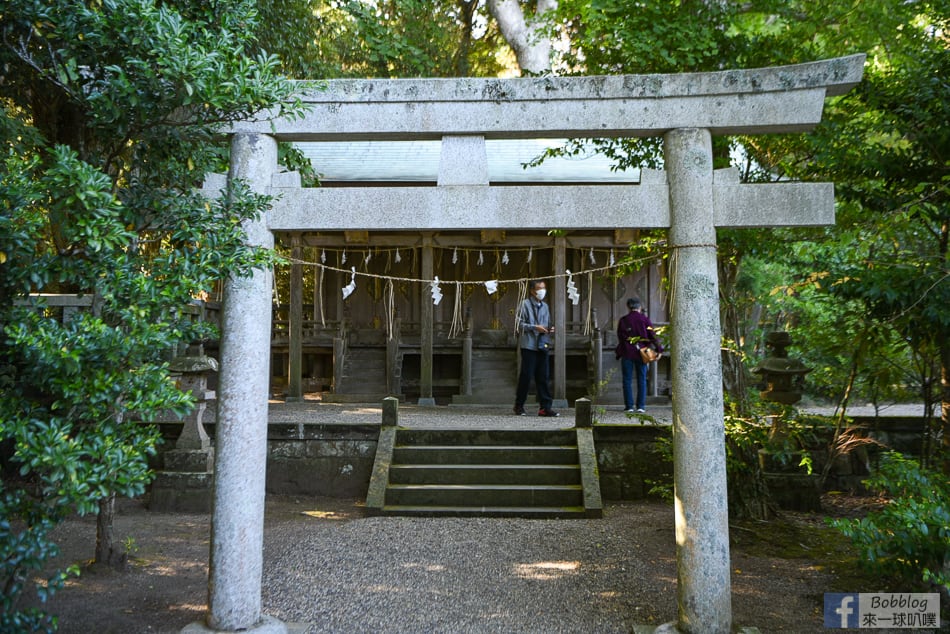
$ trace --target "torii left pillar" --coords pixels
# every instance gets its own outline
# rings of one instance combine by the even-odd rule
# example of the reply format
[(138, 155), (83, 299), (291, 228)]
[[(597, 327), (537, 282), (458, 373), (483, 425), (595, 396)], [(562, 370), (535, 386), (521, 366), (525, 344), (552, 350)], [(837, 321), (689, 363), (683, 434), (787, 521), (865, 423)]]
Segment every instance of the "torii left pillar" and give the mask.
[[(215, 432), (215, 471), (209, 581), (209, 612), (204, 623), (193, 623), (182, 631), (190, 634), (210, 632), (247, 632), (255, 634), (285, 634), (288, 628), (282, 621), (262, 615), (261, 601), (269, 378), (269, 361), (260, 357), (260, 350), (269, 350), (271, 329), (271, 294), (273, 270), (255, 269), (250, 277), (231, 277), (225, 283), (218, 404)], [(229, 181), (241, 180), (255, 192), (263, 193), (269, 188), (277, 165), (277, 141), (268, 135), (253, 133), (239, 133), (232, 136)], [(273, 248), (274, 238), (263, 216), (244, 224), (248, 245)]]

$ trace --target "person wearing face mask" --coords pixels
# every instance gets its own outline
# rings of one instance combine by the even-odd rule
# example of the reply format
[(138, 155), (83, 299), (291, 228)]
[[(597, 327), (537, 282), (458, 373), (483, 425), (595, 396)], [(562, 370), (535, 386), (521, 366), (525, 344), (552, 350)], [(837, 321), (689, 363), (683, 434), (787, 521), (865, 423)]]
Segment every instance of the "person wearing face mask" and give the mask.
[(546, 295), (546, 283), (541, 280), (531, 280), (528, 285), (529, 295), (522, 303), (519, 315), (521, 366), (517, 387), (514, 411), (516, 415), (527, 415), (524, 408), (532, 378), (535, 382), (540, 408), (537, 416), (552, 417), (560, 416), (552, 408), (552, 398), (549, 385), (549, 351), (540, 344), (542, 334), (553, 336), (554, 330), (548, 305), (543, 301)]

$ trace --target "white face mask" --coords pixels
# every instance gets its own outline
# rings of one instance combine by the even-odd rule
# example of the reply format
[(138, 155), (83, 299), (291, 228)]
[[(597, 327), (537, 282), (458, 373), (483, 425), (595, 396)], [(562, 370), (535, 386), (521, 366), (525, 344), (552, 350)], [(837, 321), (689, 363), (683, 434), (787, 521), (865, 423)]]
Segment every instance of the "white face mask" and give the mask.
[(536, 296), (538, 301), (543, 301), (546, 295), (546, 289), (543, 289), (543, 288), (536, 291)]

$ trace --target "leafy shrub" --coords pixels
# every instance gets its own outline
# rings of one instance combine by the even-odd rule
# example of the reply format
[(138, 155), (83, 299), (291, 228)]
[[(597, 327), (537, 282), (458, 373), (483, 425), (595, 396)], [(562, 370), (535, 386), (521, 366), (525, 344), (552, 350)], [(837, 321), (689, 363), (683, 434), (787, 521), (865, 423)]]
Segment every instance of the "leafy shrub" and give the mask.
[[(78, 575), (78, 567), (74, 565), (52, 572), (46, 579), (40, 579), (36, 571), (42, 569), (49, 559), (58, 555), (59, 549), (49, 536), (50, 531), (56, 526), (55, 511), (51, 514), (49, 509), (43, 509), (19, 492), (0, 492), (0, 586), (4, 590), (0, 595), (0, 632), (53, 632), (56, 628), (56, 619), (36, 608), (18, 608), (18, 602), (25, 590), (32, 590), (41, 602), (45, 602), (54, 592), (62, 587), (68, 577)], [(8, 517), (18, 517), (26, 519), (11, 522)]]
[(851, 539), (862, 555), (862, 564), (872, 572), (882, 575), (897, 575), (905, 582), (917, 584), (935, 584), (950, 592), (950, 570), (947, 565), (950, 561), (950, 480), (941, 473), (923, 468), (915, 461), (895, 452), (883, 453), (880, 465), (866, 483), (870, 490), (879, 491), (891, 499), (881, 510), (870, 512), (865, 518), (828, 520), (829, 524)]

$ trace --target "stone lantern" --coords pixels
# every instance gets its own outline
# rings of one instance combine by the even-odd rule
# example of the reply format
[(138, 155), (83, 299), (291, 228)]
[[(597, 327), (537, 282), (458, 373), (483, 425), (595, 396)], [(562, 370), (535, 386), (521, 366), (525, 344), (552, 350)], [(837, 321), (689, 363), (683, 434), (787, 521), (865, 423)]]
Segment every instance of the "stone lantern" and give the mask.
[(195, 408), (191, 415), (187, 418), (181, 434), (176, 443), (176, 450), (213, 450), (208, 436), (203, 427), (202, 421), (209, 401), (214, 401), (216, 397), (215, 392), (207, 389), (209, 374), (218, 370), (218, 363), (214, 358), (204, 355), (176, 357), (169, 365), (170, 372), (178, 375), (177, 386), (184, 392), (191, 392), (196, 402)]
[(761, 376), (767, 388), (759, 394), (765, 400), (790, 405), (799, 401), (802, 396), (804, 384), (804, 376), (810, 371), (799, 359), (789, 359), (786, 349), (792, 342), (791, 336), (786, 331), (774, 331), (766, 334), (766, 345), (771, 353), (752, 371)]
[[(798, 465), (801, 455), (809, 450), (804, 446), (788, 447), (791, 441), (787, 424), (781, 415), (766, 416), (771, 426), (768, 444), (759, 450), (759, 459), (763, 477), (772, 498), (780, 508), (803, 511), (819, 511), (821, 507), (820, 498), (820, 475), (801, 473)], [(803, 365), (799, 359), (789, 359), (786, 350), (792, 341), (790, 335), (782, 330), (766, 334), (766, 344), (771, 353), (752, 371), (762, 377), (766, 389), (759, 394), (765, 400), (792, 406), (801, 399), (804, 385), (804, 376), (811, 370)], [(784, 461), (775, 458), (775, 452), (790, 452)]]
[(209, 375), (218, 370), (218, 363), (214, 358), (199, 354), (194, 356), (179, 356), (172, 360), (169, 367), (173, 375), (177, 375), (176, 382), (180, 390), (191, 393), (196, 403), (194, 410), (183, 422), (183, 426), (174, 448), (164, 453), (164, 470), (158, 472), (151, 488), (150, 509), (160, 511), (185, 512), (210, 512), (211, 508), (214, 455), (214, 448), (202, 422), (209, 403), (216, 399), (215, 391), (207, 389)]

